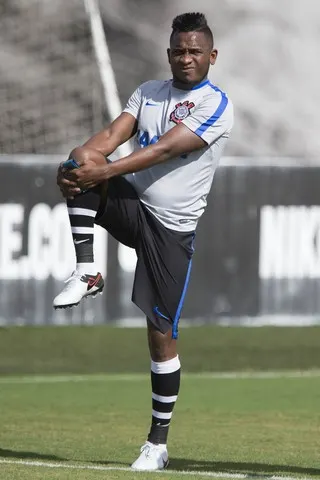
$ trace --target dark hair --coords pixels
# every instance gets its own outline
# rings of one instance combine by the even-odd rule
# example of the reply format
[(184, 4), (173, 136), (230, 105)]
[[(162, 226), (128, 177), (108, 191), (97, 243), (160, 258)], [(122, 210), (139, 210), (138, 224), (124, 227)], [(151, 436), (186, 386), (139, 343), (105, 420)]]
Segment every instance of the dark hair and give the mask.
[(214, 40), (212, 32), (210, 28), (207, 23), (207, 20), (204, 14), (197, 12), (191, 12), (189, 13), (185, 13), (177, 16), (173, 19), (172, 26), (172, 32), (170, 37), (170, 41), (174, 34), (182, 32), (188, 32), (199, 31), (204, 33), (208, 38), (211, 42), (213, 47)]

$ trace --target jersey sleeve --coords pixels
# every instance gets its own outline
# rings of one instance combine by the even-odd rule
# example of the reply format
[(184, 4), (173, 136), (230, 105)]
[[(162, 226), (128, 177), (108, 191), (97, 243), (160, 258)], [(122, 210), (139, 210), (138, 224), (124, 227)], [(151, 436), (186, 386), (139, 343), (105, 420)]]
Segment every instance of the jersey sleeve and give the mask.
[(233, 107), (231, 102), (225, 93), (219, 91), (218, 95), (205, 97), (198, 106), (196, 104), (194, 111), (182, 121), (188, 128), (204, 140), (209, 145), (215, 142), (221, 135), (228, 136), (233, 126)]
[(138, 119), (140, 112), (142, 100), (142, 95), (141, 86), (139, 86), (133, 93), (129, 99), (126, 106), (123, 111), (123, 112), (130, 113), (134, 118)]

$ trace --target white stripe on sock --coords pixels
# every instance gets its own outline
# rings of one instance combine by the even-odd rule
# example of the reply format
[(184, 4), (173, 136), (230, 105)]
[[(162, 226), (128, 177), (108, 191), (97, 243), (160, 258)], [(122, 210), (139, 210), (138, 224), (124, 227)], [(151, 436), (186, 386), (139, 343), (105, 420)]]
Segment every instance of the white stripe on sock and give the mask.
[(94, 262), (89, 262), (87, 263), (77, 263), (76, 266), (76, 271), (82, 275), (87, 274), (92, 275), (96, 275), (98, 272), (98, 270)]
[(95, 217), (97, 212), (94, 210), (76, 207), (68, 207), (68, 211), (69, 215), (80, 215), (84, 216)]
[(157, 374), (165, 374), (172, 373), (180, 369), (180, 362), (178, 354), (176, 357), (167, 361), (161, 362), (155, 362), (151, 359), (151, 371)]
[(157, 401), (164, 403), (169, 403), (176, 402), (177, 398), (177, 395), (170, 396), (166, 396), (158, 395), (152, 392), (152, 398)]
[(94, 234), (94, 228), (92, 227), (80, 227), (72, 226), (71, 229), (72, 233), (77, 234)]
[(152, 410), (152, 415), (157, 418), (160, 419), (167, 419), (167, 420), (171, 419), (172, 415), (172, 412), (159, 412), (153, 409)]

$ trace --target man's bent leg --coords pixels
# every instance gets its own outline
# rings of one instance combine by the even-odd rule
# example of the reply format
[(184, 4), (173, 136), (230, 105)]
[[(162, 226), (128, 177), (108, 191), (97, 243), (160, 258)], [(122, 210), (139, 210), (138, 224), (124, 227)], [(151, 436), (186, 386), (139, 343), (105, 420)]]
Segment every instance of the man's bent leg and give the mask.
[(141, 454), (131, 467), (140, 470), (156, 470), (165, 468), (168, 464), (167, 440), (170, 423), (174, 406), (178, 395), (180, 384), (180, 363), (176, 348), (176, 340), (172, 339), (172, 335), (171, 328), (165, 335), (156, 329), (152, 323), (148, 319), (148, 340), (151, 359), (152, 410), (152, 422), (147, 442), (142, 448)]
[(94, 262), (94, 255), (93, 251), (94, 245), (94, 227), (95, 219), (107, 186), (103, 184), (76, 196), (72, 199), (67, 199), (67, 205), (72, 235), (75, 249), (76, 259), (76, 266), (74, 271), (66, 286), (60, 294), (54, 299), (53, 304), (54, 308), (64, 308), (76, 305), (80, 302), (83, 297), (90, 295), (94, 295), (103, 290), (104, 283), (101, 275)]
[(69, 218), (77, 262), (76, 268), (79, 272), (88, 273), (96, 273), (94, 266), (94, 256), (93, 252), (94, 236), (94, 222), (100, 203), (100, 189), (96, 188), (75, 196), (73, 199), (67, 199), (67, 205)]

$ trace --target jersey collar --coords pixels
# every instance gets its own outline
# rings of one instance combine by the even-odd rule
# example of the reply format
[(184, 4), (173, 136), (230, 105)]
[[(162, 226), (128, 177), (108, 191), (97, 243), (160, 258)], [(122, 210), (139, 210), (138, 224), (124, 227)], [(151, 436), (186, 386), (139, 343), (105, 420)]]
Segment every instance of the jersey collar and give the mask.
[(200, 84), (194, 86), (191, 90), (196, 90), (201, 88), (208, 84), (209, 84), (209, 79), (207, 79), (203, 80)]
[(183, 90), (173, 86), (173, 79), (171, 79), (172, 87), (178, 90), (186, 92), (189, 91), (191, 91), (199, 89), (209, 84), (210, 82), (208, 78), (205, 78), (202, 82), (197, 85), (196, 85), (189, 90)]

